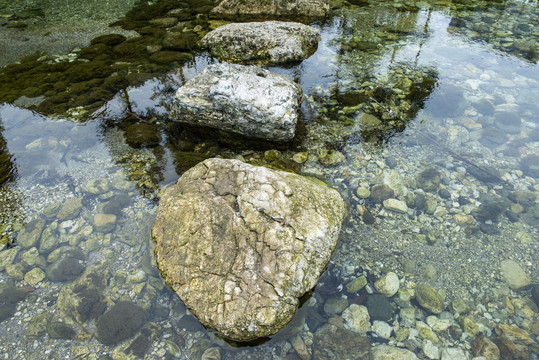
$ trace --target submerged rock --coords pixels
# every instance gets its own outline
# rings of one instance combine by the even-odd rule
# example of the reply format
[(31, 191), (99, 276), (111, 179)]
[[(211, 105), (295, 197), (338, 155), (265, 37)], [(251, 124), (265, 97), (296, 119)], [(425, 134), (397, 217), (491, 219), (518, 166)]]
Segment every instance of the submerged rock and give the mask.
[(27, 294), (24, 290), (16, 287), (4, 284), (0, 284), (0, 322), (4, 320), (9, 318), (14, 315), (17, 309), (17, 303), (25, 299)]
[(99, 341), (106, 345), (114, 344), (124, 340), (134, 335), (142, 326), (148, 315), (144, 309), (134, 303), (127, 301), (122, 301), (115, 305), (98, 319), (97, 326), (97, 332), (96, 336)]
[(292, 22), (266, 21), (268, 22), (233, 23), (222, 26), (208, 33), (201, 41), (201, 45), (208, 48), (211, 54), (224, 61), (235, 62), (253, 62), (263, 65), (284, 63), (303, 60), (311, 55), (315, 51), (321, 35), (317, 29), (303, 24)]
[(256, 66), (246, 66), (222, 63), (208, 66), (204, 69), (177, 91), (171, 114), (172, 119), (184, 124), (219, 129), (249, 137), (265, 139), (271, 141), (291, 141), (295, 135), (298, 111), (302, 98), (302, 91), (300, 86), (282, 76)]
[(275, 334), (291, 320), (297, 308), (299, 298), (314, 286), (333, 252), (345, 213), (344, 202), (335, 190), (295, 174), (249, 165), (237, 160), (208, 159), (189, 170), (162, 197), (151, 235), (157, 243), (156, 253), (158, 265), (165, 277), (166, 281), (204, 325), (212, 328), (233, 339), (246, 340)]
[(370, 357), (371, 346), (368, 337), (358, 335), (356, 332), (341, 328), (328, 324), (315, 333), (313, 339), (313, 359), (320, 359), (369, 359)]
[(219, 5), (212, 10), (212, 14), (220, 15), (225, 17), (248, 16), (296, 17), (323, 17), (329, 12), (329, 0), (283, 0), (279, 1), (259, 0), (248, 1), (240, 0), (223, 0)]

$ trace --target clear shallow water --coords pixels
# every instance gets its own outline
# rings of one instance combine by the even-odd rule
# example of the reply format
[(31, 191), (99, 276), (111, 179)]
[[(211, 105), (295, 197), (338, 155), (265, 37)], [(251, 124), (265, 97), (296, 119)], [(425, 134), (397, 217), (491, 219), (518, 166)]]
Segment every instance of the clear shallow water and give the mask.
[[(166, 125), (167, 106), (177, 88), (213, 60), (201, 53), (180, 68), (150, 77), (142, 86), (127, 88), (95, 112), (91, 120), (80, 124), (61, 117), (50, 118), (5, 102), (0, 108), (4, 155), (14, 180), (4, 184), (2, 203), (2, 231), (15, 246), (1, 253), (17, 253), (0, 274), (1, 283), (24, 288), (24, 299), (17, 303), (14, 313), (0, 323), (0, 346), (8, 358), (71, 358), (121, 357), (123, 353), (148, 358), (199, 358), (205, 350), (218, 347), (222, 358), (294, 358), (296, 351), (288, 340), (298, 334), (311, 352), (319, 346), (324, 323), (343, 324), (342, 314), (328, 303), (367, 304), (371, 291), (347, 292), (346, 284), (364, 275), (370, 283), (387, 271), (397, 272), (403, 289), (413, 289), (416, 284), (427, 283), (446, 294), (446, 304), (461, 298), (473, 308), (470, 316), (489, 337), (497, 323), (515, 324), (530, 331), (534, 316), (522, 311), (511, 314), (504, 305), (504, 295), (515, 304), (526, 301), (529, 291), (509, 292), (500, 274), (500, 260), (515, 259), (533, 282), (537, 282), (538, 235), (537, 186), (539, 68), (533, 48), (525, 44), (537, 38), (537, 30), (521, 24), (537, 24), (537, 3), (506, 2), (496, 7), (442, 3), (431, 9), (398, 10), (402, 4), (382, 2), (373, 6), (337, 9), (328, 23), (316, 24), (323, 33), (317, 53), (293, 68), (270, 68), (300, 83), (306, 96), (302, 109), (304, 120), (299, 137), (273, 166), (291, 168), (291, 157), (298, 152), (309, 152), (309, 160), (298, 168), (300, 173), (321, 177), (339, 189), (350, 205), (350, 216), (343, 227), (340, 245), (321, 281), (289, 328), (262, 345), (234, 349), (200, 326), (171, 291), (164, 286), (154, 264), (149, 233), (160, 188), (172, 183), (191, 165), (207, 156), (237, 157), (256, 164), (267, 164), (262, 150), (232, 148), (198, 138)], [(109, 308), (121, 301), (131, 301), (147, 310), (143, 328), (124, 342), (110, 345), (95, 335), (102, 302)], [(409, 204), (408, 213), (400, 214), (386, 209), (370, 197), (360, 197), (357, 188), (369, 189), (383, 181), (399, 192), (394, 196)], [(44, 221), (42, 238), (33, 246), (21, 247), (21, 227), (35, 219)], [(439, 348), (461, 348), (468, 353), (473, 336), (454, 337), (446, 331), (439, 334)], [(106, 208), (118, 216), (112, 232), (95, 231), (95, 216)], [(67, 324), (74, 331), (73, 340), (54, 339), (56, 332), (40, 324), (43, 318)], [(410, 306), (416, 309), (418, 320), (424, 321), (428, 313), (402, 295), (389, 300), (397, 313)], [(81, 273), (85, 268), (107, 281), (81, 293)], [(80, 199), (81, 210), (70, 219), (58, 219), (58, 210), (74, 197)], [(52, 274), (50, 268), (62, 255), (77, 262), (67, 275)], [(424, 355), (424, 339), (418, 336), (398, 343)], [(439, 183), (432, 189), (422, 183), (424, 169), (436, 169)], [(104, 178), (110, 189), (96, 195), (87, 187), (95, 178)], [(148, 122), (155, 125), (141, 137), (127, 137), (130, 128)], [(91, 304), (90, 311), (72, 310), (69, 294)], [(370, 342), (398, 344), (394, 335), (386, 340), (371, 332)], [(403, 316), (393, 315), (387, 323), (405, 328)], [(454, 215), (473, 215), (473, 223), (457, 223)], [(439, 318), (456, 320), (450, 306)], [(419, 205), (422, 192), (430, 205)], [(104, 261), (107, 269), (95, 268)], [(43, 280), (35, 282), (46, 268)], [(51, 237), (58, 240), (43, 245)]]

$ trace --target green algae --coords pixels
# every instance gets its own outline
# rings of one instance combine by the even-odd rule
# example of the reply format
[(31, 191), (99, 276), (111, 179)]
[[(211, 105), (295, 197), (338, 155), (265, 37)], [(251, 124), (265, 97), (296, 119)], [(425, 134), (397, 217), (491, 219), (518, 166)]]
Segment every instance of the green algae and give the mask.
[[(37, 53), (22, 59), (20, 63), (8, 65), (0, 70), (0, 81), (3, 85), (0, 91), (0, 102), (12, 103), (22, 95), (32, 98), (44, 95), (44, 100), (38, 105), (31, 105), (29, 108), (45, 115), (60, 115), (68, 113), (68, 110), (81, 107), (86, 108), (88, 116), (113, 97), (119, 91), (129, 86), (135, 86), (160, 73), (164, 73), (181, 64), (193, 59), (192, 53), (198, 49), (197, 41), (209, 30), (208, 13), (214, 5), (214, 1), (191, 2), (171, 1), (163, 1), (155, 3), (141, 2), (126, 14), (125, 18), (110, 25), (121, 26), (125, 29), (137, 31), (141, 36), (129, 39), (119, 34), (110, 34), (98, 36), (91, 41), (90, 45), (80, 50), (75, 61), (56, 61)], [(167, 30), (151, 25), (149, 21), (165, 15), (182, 22), (181, 26)], [(153, 47), (157, 47), (157, 51), (149, 52)], [(194, 32), (195, 26), (199, 31)]]

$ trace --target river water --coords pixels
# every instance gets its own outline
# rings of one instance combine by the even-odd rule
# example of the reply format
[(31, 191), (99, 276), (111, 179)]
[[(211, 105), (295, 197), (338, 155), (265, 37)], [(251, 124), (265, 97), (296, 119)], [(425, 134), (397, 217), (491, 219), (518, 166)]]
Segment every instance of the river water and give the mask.
[[(213, 1), (157, 1), (152, 3), (72, 1), (68, 2), (0, 1), (0, 131), (0, 238), (0, 346), (5, 359), (128, 359), (133, 358), (224, 359), (305, 359), (305, 350), (315, 358), (361, 358), (364, 350), (385, 344), (413, 352), (420, 358), (471, 359), (473, 340), (480, 334), (494, 340), (508, 324), (528, 333), (511, 338), (524, 358), (538, 359), (537, 288), (522, 285), (538, 283), (539, 185), (539, 8), (536, 1), (462, 1), (413, 2), (397, 1), (365, 1), (357, 5), (334, 2), (328, 19), (312, 24), (323, 34), (316, 53), (297, 65), (269, 68), (301, 84), (305, 95), (297, 138), (287, 148), (263, 149), (218, 143), (169, 124), (167, 114), (176, 89), (216, 59), (196, 49), (196, 40), (217, 24), (207, 15)], [(197, 162), (216, 155), (317, 177), (339, 190), (348, 203), (349, 216), (343, 226), (338, 247), (319, 283), (288, 327), (273, 338), (247, 344), (227, 342), (202, 327), (172, 291), (165, 286), (155, 264), (150, 233), (160, 192)], [(419, 284), (428, 284), (444, 302), (444, 311), (434, 315), (413, 299)], [(371, 327), (363, 343), (346, 315), (352, 304), (368, 307)], [(390, 299), (380, 295), (373, 282), (391, 271), (399, 277), (400, 291)], [(358, 335), (347, 342), (328, 331), (328, 324)], [(517, 284), (503, 275), (502, 262), (517, 274)], [(400, 210), (382, 204), (386, 197), (400, 199)], [(184, 35), (173, 45), (166, 38), (171, 29)], [(125, 35), (92, 41), (97, 36), (112, 33)], [(161, 51), (156, 39), (175, 51)]]

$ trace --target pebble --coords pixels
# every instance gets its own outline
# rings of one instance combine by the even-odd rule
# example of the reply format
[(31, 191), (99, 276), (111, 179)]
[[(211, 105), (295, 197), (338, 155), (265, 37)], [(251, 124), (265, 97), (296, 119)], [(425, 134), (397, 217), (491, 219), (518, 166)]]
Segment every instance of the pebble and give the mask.
[(361, 276), (355, 278), (349, 282), (347, 283), (346, 288), (347, 292), (351, 294), (355, 293), (359, 291), (367, 285), (367, 280), (365, 276)]
[(436, 360), (440, 359), (440, 351), (438, 347), (433, 344), (430, 340), (425, 340), (424, 339), (422, 348), (423, 352), (428, 358), (432, 360)]
[(342, 313), (342, 317), (345, 321), (344, 326), (347, 329), (360, 333), (365, 333), (370, 330), (370, 317), (368, 311), (366, 307), (362, 305), (352, 304)]
[(427, 310), (431, 311), (432, 313), (437, 314), (441, 313), (445, 307), (443, 300), (436, 290), (430, 286), (426, 284), (421, 284), (416, 289), (416, 299), (421, 306)]
[(468, 358), (463, 350), (459, 348), (446, 348), (442, 350), (441, 356), (441, 360), (468, 360)]
[(472, 350), (474, 356), (483, 356), (487, 360), (500, 360), (500, 351), (496, 345), (490, 340), (484, 336), (479, 336), (474, 339), (471, 346)]
[(513, 260), (507, 259), (501, 262), (501, 271), (503, 279), (510, 288), (514, 290), (518, 290), (528, 286), (531, 284), (531, 281), (527, 274), (525, 273), (518, 263)]
[(402, 213), (406, 213), (408, 209), (408, 208), (405, 202), (392, 198), (383, 201), (383, 207), (387, 209), (395, 212)]
[(414, 360), (418, 358), (414, 353), (409, 350), (395, 347), (387, 345), (379, 345), (372, 348), (372, 360)]
[(45, 277), (45, 272), (39, 268), (36, 267), (31, 270), (25, 274), (24, 279), (30, 286), (35, 286), (42, 281)]
[(380, 337), (386, 339), (390, 339), (392, 331), (393, 331), (392, 327), (387, 323), (383, 321), (375, 320), (373, 323), (372, 327), (372, 331), (373, 331)]
[[(377, 280), (374, 284), (376, 290), (383, 295), (387, 297), (391, 297), (396, 294), (399, 289), (399, 279), (397, 275), (393, 272), (388, 272), (381, 278)], [(384, 205), (385, 207), (385, 200)]]

